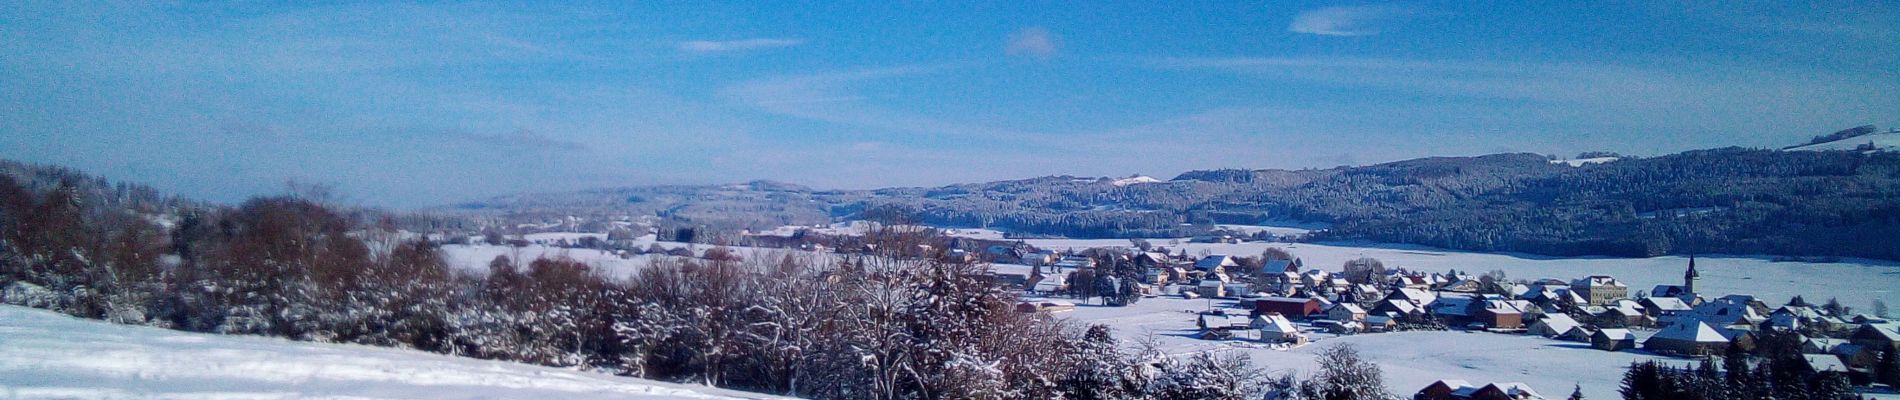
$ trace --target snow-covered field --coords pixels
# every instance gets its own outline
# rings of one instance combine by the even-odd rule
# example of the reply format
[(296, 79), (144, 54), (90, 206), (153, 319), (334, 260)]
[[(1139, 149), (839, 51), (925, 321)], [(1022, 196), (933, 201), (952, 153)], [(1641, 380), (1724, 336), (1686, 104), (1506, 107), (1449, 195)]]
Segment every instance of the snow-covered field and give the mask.
[[(1107, 307), (1079, 305), (1075, 311), (1055, 314), (1078, 324), (1108, 324), (1124, 342), (1152, 337), (1165, 353), (1177, 355), (1209, 351), (1240, 351), (1275, 376), (1289, 372), (1304, 375), (1317, 369), (1314, 353), (1327, 346), (1345, 342), (1356, 346), (1364, 357), (1381, 365), (1390, 391), (1406, 396), (1438, 379), (1461, 379), (1473, 382), (1525, 382), (1549, 398), (1561, 398), (1580, 383), (1587, 398), (1619, 398), (1616, 392), (1624, 367), (1639, 359), (1658, 359), (1685, 363), (1689, 361), (1649, 355), (1638, 351), (1607, 352), (1588, 348), (1586, 344), (1553, 340), (1533, 336), (1455, 331), (1382, 333), (1341, 336), (1315, 334), (1315, 342), (1288, 350), (1273, 349), (1249, 340), (1207, 341), (1190, 337), (1197, 332), (1195, 312), (1208, 308), (1209, 301), (1161, 297), (1144, 299), (1130, 307)], [(1213, 300), (1215, 308), (1233, 302)]]
[[(1258, 255), (1267, 247), (1282, 247), (1303, 260), (1309, 269), (1341, 270), (1345, 261), (1363, 256), (1377, 258), (1386, 266), (1438, 272), (1455, 269), (1476, 274), (1501, 269), (1510, 279), (1558, 278), (1566, 280), (1591, 275), (1613, 275), (1634, 290), (1647, 290), (1657, 284), (1680, 284), (1687, 257), (1620, 258), (1602, 257), (1562, 258), (1525, 255), (1462, 252), (1409, 245), (1278, 243), (1257, 242), (1236, 244), (1174, 243), (1167, 239), (1150, 239), (1151, 244), (1177, 249), (1185, 247), (1191, 256), (1206, 250), (1213, 254)], [(1778, 306), (1797, 294), (1816, 302), (1836, 297), (1845, 305), (1866, 311), (1874, 299), (1880, 299), (1891, 305), (1900, 305), (1900, 262), (1848, 258), (1832, 263), (1776, 262), (1767, 258), (1707, 255), (1696, 257), (1701, 277), (1697, 289), (1709, 298), (1729, 294), (1751, 294)], [(1129, 246), (1129, 241), (1117, 239), (1087, 240), (1050, 239), (1046, 240), (1026, 240), (1028, 244), (1047, 249)]]
[(1803, 151), (1848, 150), (1854, 150), (1859, 146), (1871, 143), (1878, 149), (1889, 150), (1900, 149), (1900, 133), (1892, 132), (1882, 132), (1829, 142), (1794, 147), (1788, 150)]
[(285, 399), (302, 398), (349, 399), (759, 399), (773, 396), (512, 363), (469, 359), (421, 352), (362, 346), (295, 342), (272, 338), (199, 334), (78, 319), (46, 311), (0, 305), (0, 398), (17, 399), (64, 398), (87, 399)]
[[(1303, 259), (1308, 267), (1338, 271), (1345, 261), (1360, 257), (1379, 258), (1386, 266), (1438, 272), (1454, 269), (1472, 273), (1502, 270), (1512, 279), (1557, 278), (1566, 280), (1591, 275), (1613, 275), (1635, 290), (1647, 290), (1657, 284), (1679, 284), (1688, 258), (1677, 256), (1643, 258), (1586, 257), (1564, 258), (1516, 254), (1460, 252), (1412, 245), (1281, 243), (1254, 242), (1237, 244), (1189, 243), (1184, 239), (1148, 239), (1153, 245), (1186, 250), (1191, 254), (1259, 255), (1266, 247), (1280, 247)], [(1699, 288), (1708, 298), (1728, 294), (1751, 294), (1777, 305), (1798, 294), (1814, 302), (1836, 297), (1846, 305), (1865, 310), (1877, 298), (1891, 305), (1900, 305), (1900, 262), (1862, 259), (1843, 259), (1839, 262), (1777, 262), (1765, 257), (1707, 255), (1698, 257)], [(454, 268), (484, 274), (490, 261), (503, 254), (523, 263), (539, 257), (566, 257), (585, 262), (610, 277), (627, 277), (650, 263), (651, 255), (638, 255), (627, 258), (598, 250), (558, 248), (540, 245), (521, 247), (478, 245), (451, 245), (442, 247)], [(1024, 241), (1040, 248), (1057, 250), (1132, 246), (1126, 239), (1031, 239)], [(671, 242), (656, 242), (649, 236), (638, 239), (642, 246), (655, 242), (666, 248), (689, 247), (701, 252), (711, 246)], [(734, 247), (730, 248), (743, 257), (783, 252), (788, 250)], [(995, 231), (960, 229), (958, 233), (986, 237)]]
[[(501, 245), (473, 244), (469, 245), (445, 245), (440, 248), (451, 267), (463, 271), (479, 274), (487, 274), (490, 263), (498, 256), (506, 256), (523, 268), (531, 261), (541, 258), (566, 258), (585, 263), (606, 277), (620, 279), (631, 277), (644, 267), (650, 265), (654, 257), (671, 257), (662, 255), (631, 255), (624, 258), (617, 254), (601, 250), (557, 247), (548, 245), (536, 244), (520, 247)], [(652, 234), (633, 240), (641, 248), (655, 243), (666, 249), (687, 248), (699, 254), (716, 246), (662, 241), (656, 241)], [(792, 252), (796, 254), (813, 255), (818, 253), (794, 250), (731, 246), (727, 247), (740, 257), (771, 256)], [(585, 236), (589, 234), (535, 234), (556, 238)]]
[(1551, 160), (1551, 164), (1565, 164), (1574, 167), (1578, 167), (1589, 164), (1595, 164), (1611, 162), (1620, 159), (1619, 157), (1596, 157), (1592, 158), (1568, 159)]

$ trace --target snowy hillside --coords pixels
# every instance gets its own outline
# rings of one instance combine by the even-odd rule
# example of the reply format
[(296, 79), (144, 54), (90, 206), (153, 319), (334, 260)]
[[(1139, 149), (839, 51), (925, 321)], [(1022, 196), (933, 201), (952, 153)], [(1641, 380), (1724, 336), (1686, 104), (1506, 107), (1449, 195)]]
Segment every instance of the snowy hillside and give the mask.
[(1884, 151), (1891, 151), (1900, 150), (1900, 131), (1891, 131), (1883, 133), (1875, 133), (1822, 143), (1812, 144), (1789, 148), (1787, 150), (1796, 151), (1863, 150), (1863, 146), (1872, 145), (1873, 150)]
[(1119, 187), (1139, 184), (1156, 183), (1166, 182), (1156, 178), (1138, 175), (1130, 177), (1116, 180), (1110, 182), (1115, 186)]
[(521, 398), (526, 399), (759, 399), (773, 396), (496, 361), (485, 361), (412, 351), (361, 346), (305, 343), (271, 338), (198, 334), (77, 319), (47, 311), (0, 305), (0, 398), (181, 398), (276, 398), (425, 399)]

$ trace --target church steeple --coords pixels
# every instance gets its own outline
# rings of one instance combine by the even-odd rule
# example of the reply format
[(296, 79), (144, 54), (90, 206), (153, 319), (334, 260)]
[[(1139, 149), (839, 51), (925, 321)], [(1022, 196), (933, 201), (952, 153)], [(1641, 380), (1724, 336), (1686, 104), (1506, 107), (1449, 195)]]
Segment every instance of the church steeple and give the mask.
[(1689, 263), (1684, 275), (1684, 282), (1683, 286), (1684, 290), (1688, 294), (1692, 294), (1696, 292), (1695, 288), (1696, 282), (1699, 278), (1699, 274), (1696, 268), (1694, 255), (1692, 254), (1689, 258)]

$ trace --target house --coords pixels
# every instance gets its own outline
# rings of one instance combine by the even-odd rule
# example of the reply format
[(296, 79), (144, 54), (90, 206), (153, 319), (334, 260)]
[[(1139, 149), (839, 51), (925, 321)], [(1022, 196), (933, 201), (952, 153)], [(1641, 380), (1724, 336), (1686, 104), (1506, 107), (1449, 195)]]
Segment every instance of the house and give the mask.
[(1045, 294), (1059, 293), (1068, 290), (1067, 278), (1068, 274), (1063, 272), (1057, 272), (1055, 273), (1038, 275), (1030, 277), (1033, 282), (1030, 287), (1033, 292)]
[[(1511, 330), (1523, 328), (1523, 311), (1519, 308), (1520, 304), (1515, 304), (1510, 301), (1500, 300), (1485, 300), (1482, 307), (1474, 315), (1475, 319), (1490, 329), (1502, 329)], [(1520, 306), (1529, 306), (1528, 302), (1517, 300), (1524, 303)]]
[(1731, 341), (1708, 324), (1697, 320), (1681, 320), (1664, 328), (1641, 344), (1643, 348), (1655, 353), (1691, 356), (1701, 356), (1721, 354)]
[(1604, 327), (1638, 327), (1651, 325), (1649, 317), (1637, 302), (1626, 299), (1616, 299), (1600, 307), (1594, 307), (1588, 308), (1593, 314), (1596, 325)]
[(1027, 253), (1023, 251), (1023, 247), (1018, 245), (992, 245), (985, 248), (984, 256), (990, 263), (1010, 264), (1022, 264)]
[(1461, 380), (1439, 380), (1418, 391), (1412, 398), (1416, 400), (1540, 400), (1544, 398), (1525, 384), (1517, 382), (1493, 383), (1477, 386)]
[(992, 273), (992, 282), (1005, 288), (1015, 290), (1020, 290), (1027, 287), (1027, 283), (1029, 278), (1028, 274), (1018, 273), (999, 273)]
[(1260, 331), (1262, 341), (1273, 343), (1287, 343), (1297, 345), (1305, 344), (1307, 337), (1299, 331), (1286, 316), (1276, 313), (1267, 313), (1254, 316), (1251, 321), (1252, 327)]
[(1197, 261), (1194, 266), (1195, 270), (1211, 274), (1224, 274), (1231, 268), (1238, 268), (1239, 265), (1235, 258), (1227, 255), (1209, 255)]
[(1352, 321), (1343, 321), (1319, 320), (1313, 322), (1312, 327), (1325, 330), (1330, 333), (1345, 335), (1355, 334), (1364, 330), (1364, 325), (1358, 322)]
[(1336, 304), (1326, 311), (1328, 318), (1337, 321), (1364, 321), (1367, 317), (1367, 312), (1357, 304), (1342, 302)]
[(1390, 291), (1387, 295), (1386, 299), (1404, 301), (1416, 306), (1423, 307), (1436, 301), (1438, 296), (1431, 291), (1411, 288), (1397, 288)]
[(1603, 350), (1612, 351), (1635, 348), (1637, 338), (1632, 332), (1626, 329), (1614, 328), (1609, 329), (1602, 329), (1593, 334), (1590, 341), (1592, 347)]
[(1870, 348), (1885, 348), (1900, 350), (1900, 323), (1888, 322), (1868, 322), (1861, 325), (1849, 338), (1851, 342)]
[(1168, 272), (1163, 268), (1146, 268), (1141, 279), (1141, 283), (1152, 285), (1166, 285), (1172, 278)]
[(1687, 301), (1696, 298), (1696, 287), (1699, 280), (1699, 273), (1696, 268), (1694, 256), (1692, 254), (1689, 259), (1688, 266), (1684, 274), (1684, 283), (1681, 285), (1657, 285), (1650, 292), (1650, 297), (1655, 298), (1674, 298)]
[(1379, 314), (1393, 314), (1405, 319), (1414, 319), (1423, 315), (1423, 308), (1408, 301), (1402, 300), (1386, 300), (1377, 304), (1371, 312)]
[(1752, 330), (1769, 319), (1764, 313), (1766, 308), (1751, 296), (1737, 295), (1729, 295), (1702, 303), (1693, 307), (1690, 311), (1678, 314), (1676, 319), (1692, 319), (1707, 323), (1711, 326), (1738, 329)]
[(1303, 269), (1303, 263), (1297, 258), (1292, 260), (1276, 259), (1265, 260), (1262, 269), (1263, 275), (1268, 275), (1283, 274), (1289, 272), (1297, 274), (1302, 267)]
[(1475, 279), (1465, 279), (1452, 282), (1437, 289), (1443, 292), (1472, 293), (1477, 293), (1482, 287), (1482, 281)]
[(1570, 290), (1585, 299), (1588, 305), (1605, 305), (1610, 303), (1614, 300), (1628, 297), (1628, 288), (1613, 277), (1605, 275), (1595, 275), (1572, 281)]
[(1427, 290), (1431, 288), (1431, 283), (1427, 277), (1416, 275), (1402, 275), (1397, 277), (1395, 284), (1397, 287), (1409, 289), (1421, 290)]
[(1824, 372), (1847, 373), (1851, 371), (1846, 364), (1842, 362), (1840, 358), (1834, 355), (1824, 354), (1804, 354), (1802, 366), (1806, 368), (1808, 373), (1820, 373)]
[(1449, 325), (1455, 326), (1473, 322), (1475, 318), (1474, 313), (1478, 308), (1477, 304), (1481, 304), (1478, 297), (1467, 294), (1455, 293), (1440, 293), (1439, 297), (1427, 307), (1428, 312)]
[(1529, 326), (1528, 333), (1546, 337), (1555, 337), (1563, 334), (1573, 328), (1581, 326), (1577, 321), (1565, 314), (1550, 314)]
[(1556, 337), (1559, 340), (1589, 343), (1596, 332), (1592, 329), (1579, 325), (1568, 330)]
[(1143, 252), (1135, 255), (1133, 261), (1137, 266), (1145, 268), (1164, 268), (1173, 266), (1173, 259), (1165, 253), (1157, 252)]
[(1832, 351), (1838, 346), (1848, 342), (1842, 339), (1828, 338), (1808, 338), (1803, 341), (1801, 351), (1805, 354), (1832, 354)]
[(1385, 315), (1368, 315), (1363, 322), (1366, 332), (1386, 332), (1396, 330), (1398, 326), (1396, 318)]
[(1221, 298), (1228, 297), (1227, 289), (1228, 285), (1220, 279), (1202, 279), (1196, 287), (1196, 291), (1201, 297), (1216, 298)]
[(1262, 314), (1271, 313), (1277, 313), (1291, 318), (1302, 319), (1322, 311), (1320, 300), (1313, 298), (1268, 297), (1259, 299), (1255, 303), (1255, 311)]
[(1043, 250), (1025, 255), (1021, 261), (1023, 264), (1033, 266), (1043, 266), (1051, 264), (1060, 259), (1059, 254), (1051, 250)]
[(1690, 311), (1693, 309), (1690, 305), (1679, 298), (1671, 297), (1659, 297), (1651, 296), (1638, 301), (1638, 305), (1641, 306), (1645, 314), (1659, 321), (1668, 320), (1673, 323), (1673, 318), (1682, 313)]

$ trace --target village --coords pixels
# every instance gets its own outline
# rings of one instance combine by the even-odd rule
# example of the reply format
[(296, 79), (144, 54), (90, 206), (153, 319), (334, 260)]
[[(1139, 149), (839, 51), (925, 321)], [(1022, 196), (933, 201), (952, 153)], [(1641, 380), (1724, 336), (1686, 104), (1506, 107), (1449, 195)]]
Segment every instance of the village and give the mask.
[[(994, 263), (998, 280), (1019, 288), (1030, 298), (1017, 306), (1020, 312), (1063, 313), (1092, 298), (1107, 306), (1127, 302), (1123, 287), (1145, 298), (1207, 299), (1208, 307), (1192, 315), (1200, 340), (1255, 342), (1278, 350), (1303, 346), (1317, 336), (1361, 335), (1420, 330), (1453, 330), (1506, 335), (1530, 335), (1582, 344), (1606, 352), (1637, 352), (1684, 359), (1794, 351), (1810, 374), (1841, 373), (1857, 384), (1867, 384), (1900, 346), (1900, 324), (1872, 314), (1851, 313), (1839, 304), (1812, 304), (1798, 296), (1784, 304), (1772, 304), (1748, 294), (1711, 294), (1698, 291), (1699, 274), (1692, 256), (1684, 267), (1681, 283), (1633, 289), (1610, 275), (1591, 275), (1568, 279), (1505, 280), (1501, 273), (1430, 272), (1384, 267), (1375, 259), (1348, 264), (1342, 274), (1306, 266), (1298, 257), (1241, 257), (1219, 254), (1192, 256), (1159, 248), (1146, 251), (1130, 248), (1089, 249), (1084, 256), (1042, 251), (1024, 253), (1005, 246), (992, 246), (984, 253)], [(1476, 383), (1447, 378), (1417, 390), (1415, 399), (1536, 399), (1545, 397), (1522, 382)], [(1139, 271), (1139, 282), (1128, 286), (1098, 271), (1107, 263), (1131, 265)], [(1078, 287), (1093, 279), (1094, 290)]]
[[(1797, 358), (1807, 374), (1843, 374), (1852, 384), (1873, 388), (1880, 368), (1900, 349), (1900, 324), (1881, 316), (1885, 309), (1857, 312), (1830, 299), (1812, 303), (1799, 294), (1784, 303), (1743, 293), (1713, 293), (1701, 288), (1697, 260), (1691, 255), (1681, 267), (1680, 282), (1635, 288), (1610, 275), (1581, 273), (1573, 278), (1510, 278), (1501, 271), (1426, 271), (1364, 258), (1351, 260), (1337, 271), (1308, 263), (1275, 245), (1256, 255), (1215, 254), (1205, 247), (1190, 255), (1186, 243), (1225, 244), (1269, 241), (1273, 236), (1221, 235), (1170, 240), (1173, 249), (1136, 238), (1125, 245), (1044, 250), (1026, 241), (945, 229), (900, 252), (908, 257), (985, 266), (985, 279), (1019, 295), (1015, 311), (1059, 319), (1088, 314), (1077, 322), (1089, 323), (1160, 316), (1177, 320), (1154, 325), (1192, 327), (1163, 333), (1210, 344), (1266, 351), (1294, 351), (1325, 340), (1405, 332), (1461, 332), (1477, 334), (1460, 340), (1482, 342), (1513, 337), (1572, 343), (1577, 348), (1690, 362), (1746, 354)], [(875, 250), (860, 232), (800, 230), (747, 235), (734, 246), (704, 246), (673, 242), (646, 242), (616, 254), (706, 258), (737, 257), (743, 252), (779, 248), (850, 257)], [(1523, 382), (1478, 382), (1447, 374), (1409, 392), (1417, 399), (1542, 399), (1540, 391), (1568, 393), (1569, 387), (1535, 389)], [(613, 241), (564, 238), (537, 243), (579, 247), (604, 245)], [(1169, 313), (1140, 313), (1145, 303), (1188, 307)]]

